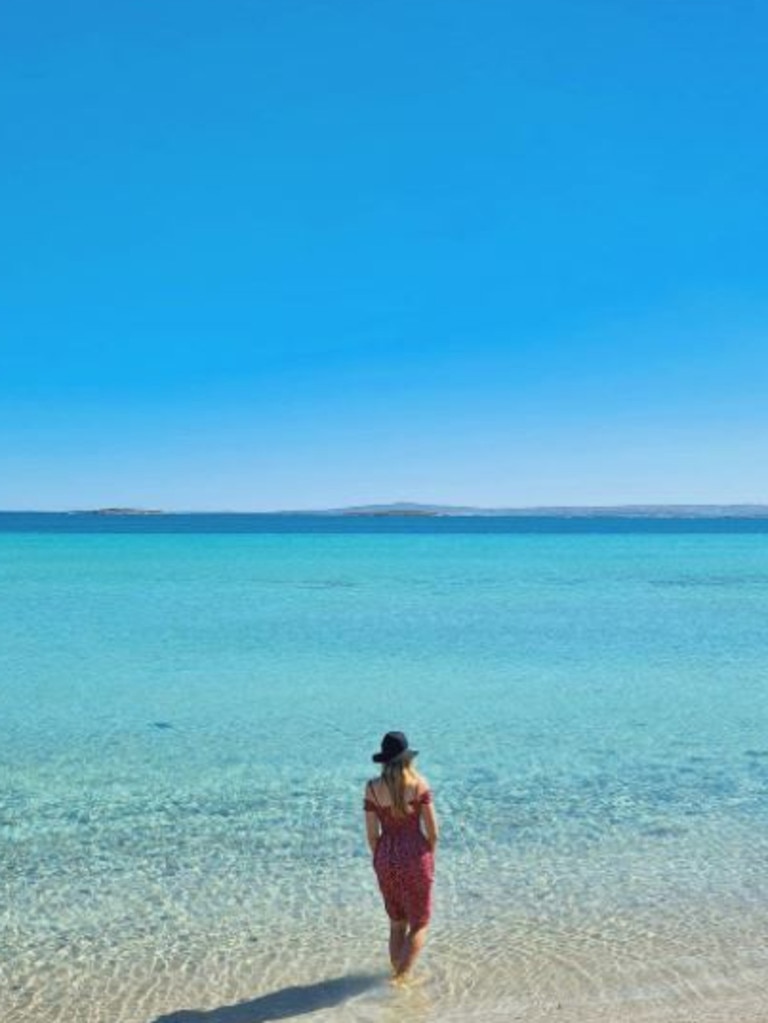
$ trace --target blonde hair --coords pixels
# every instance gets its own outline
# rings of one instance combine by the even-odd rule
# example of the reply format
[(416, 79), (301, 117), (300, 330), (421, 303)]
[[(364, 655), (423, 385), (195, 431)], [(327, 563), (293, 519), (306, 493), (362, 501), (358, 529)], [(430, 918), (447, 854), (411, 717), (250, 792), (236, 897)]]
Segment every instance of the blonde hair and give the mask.
[(392, 808), (396, 816), (404, 815), (408, 812), (406, 805), (405, 792), (408, 785), (417, 785), (420, 776), (413, 766), (410, 758), (402, 757), (384, 765), (382, 769), (382, 778), (389, 792), (392, 803)]

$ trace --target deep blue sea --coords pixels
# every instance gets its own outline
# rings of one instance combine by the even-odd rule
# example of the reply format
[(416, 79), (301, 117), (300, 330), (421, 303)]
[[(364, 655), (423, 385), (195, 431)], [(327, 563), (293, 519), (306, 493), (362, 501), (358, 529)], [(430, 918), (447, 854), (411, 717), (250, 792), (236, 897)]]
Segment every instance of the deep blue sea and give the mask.
[[(137, 517), (0, 514), (0, 1020), (10, 1023), (155, 1023), (167, 1014), (193, 1009), (180, 1023), (254, 1023), (277, 1018), (366, 1023), (468, 1021), (764, 1020), (768, 970), (768, 520), (472, 519), (181, 515)], [(405, 729), (434, 792), (442, 826), (433, 927), (413, 985), (404, 991), (386, 985), (386, 925), (365, 845), (360, 800), (383, 731)]]

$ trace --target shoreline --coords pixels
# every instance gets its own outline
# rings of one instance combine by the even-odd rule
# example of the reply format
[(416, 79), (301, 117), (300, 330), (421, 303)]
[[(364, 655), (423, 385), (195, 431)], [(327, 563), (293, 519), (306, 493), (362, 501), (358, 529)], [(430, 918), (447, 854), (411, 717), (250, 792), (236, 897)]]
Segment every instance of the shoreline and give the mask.
[[(492, 1020), (523, 1020), (529, 1023), (706, 1023), (766, 1023), (768, 1015), (764, 994), (768, 970), (755, 966), (730, 973), (730, 963), (717, 972), (695, 969), (696, 963), (682, 956), (652, 965), (628, 952), (611, 965), (612, 983), (605, 985), (606, 969), (572, 947), (557, 948), (539, 957), (505, 953), (485, 958), (479, 971), (462, 964), (462, 947), (450, 943), (445, 928), (437, 928), (411, 981), (401, 989), (389, 985), (382, 929), (369, 928), (366, 939), (359, 928), (319, 951), (309, 946), (330, 936), (325, 928), (313, 936), (291, 932), (276, 940), (270, 951), (217, 934), (206, 944), (203, 934), (196, 936), (193, 950), (157, 947), (154, 951), (128, 946), (83, 953), (79, 962), (64, 949), (23, 976), (12, 973), (6, 960), (0, 972), (5, 994), (0, 999), (4, 1023), (238, 1023), (310, 1015), (326, 1023), (368, 1023), (396, 1012), (421, 1023), (488, 1023)], [(623, 972), (631, 963), (634, 978)]]

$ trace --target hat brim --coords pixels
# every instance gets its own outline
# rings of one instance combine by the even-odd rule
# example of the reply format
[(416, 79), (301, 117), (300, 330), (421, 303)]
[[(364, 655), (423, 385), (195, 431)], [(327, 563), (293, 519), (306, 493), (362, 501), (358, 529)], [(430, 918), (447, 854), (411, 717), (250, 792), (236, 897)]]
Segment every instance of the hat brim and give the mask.
[(387, 764), (406, 759), (412, 759), (418, 755), (418, 750), (406, 749), (391, 757), (387, 758), (381, 753), (374, 754), (372, 757), (373, 762), (381, 764)]

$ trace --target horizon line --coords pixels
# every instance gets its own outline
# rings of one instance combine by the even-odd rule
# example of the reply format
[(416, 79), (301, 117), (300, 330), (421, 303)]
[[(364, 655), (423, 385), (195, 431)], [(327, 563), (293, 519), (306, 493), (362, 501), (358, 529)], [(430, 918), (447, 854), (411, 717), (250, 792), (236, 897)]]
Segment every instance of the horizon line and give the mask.
[(186, 508), (161, 508), (138, 505), (106, 505), (90, 508), (0, 508), (0, 514), (130, 515), (312, 515), (389, 514), (393, 515), (414, 513), (426, 515), (452, 514), (470, 516), (475, 514), (502, 515), (507, 514), (568, 513), (652, 511), (726, 511), (731, 510), (768, 512), (768, 502), (745, 501), (713, 502), (648, 502), (581, 504), (545, 504), (498, 506), (443, 504), (398, 501), (326, 507), (251, 509), (219, 508), (190, 509)]

